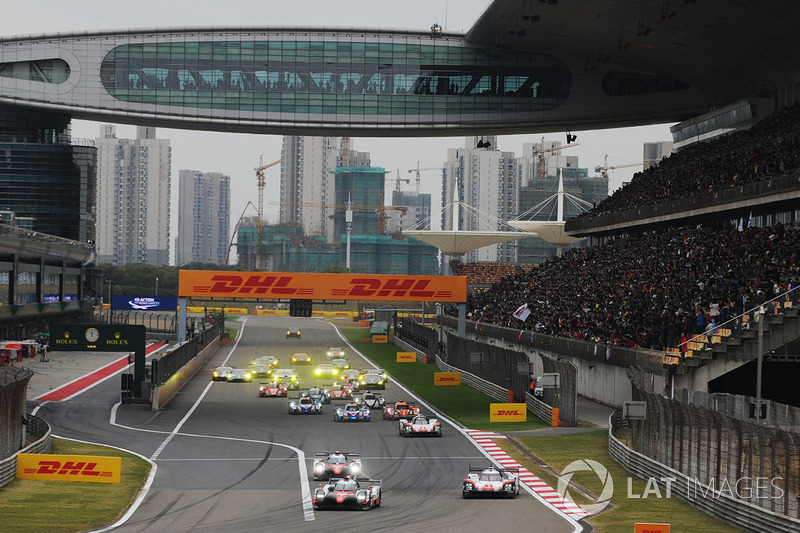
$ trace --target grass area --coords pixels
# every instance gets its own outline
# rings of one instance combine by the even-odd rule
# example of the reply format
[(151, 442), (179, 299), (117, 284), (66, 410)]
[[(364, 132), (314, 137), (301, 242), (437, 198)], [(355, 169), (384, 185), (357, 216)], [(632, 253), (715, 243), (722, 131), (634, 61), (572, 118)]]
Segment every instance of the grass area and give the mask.
[[(646, 481), (635, 477), (617, 463), (608, 452), (608, 437), (605, 429), (572, 435), (519, 437), (514, 437), (529, 453), (522, 453), (507, 439), (496, 439), (496, 443), (513, 458), (552, 487), (557, 489), (558, 477), (565, 467), (576, 460), (591, 459), (605, 466), (615, 484), (610, 506), (597, 515), (587, 519), (599, 533), (631, 533), (635, 523), (670, 523), (672, 531), (690, 531), (694, 533), (715, 533), (736, 532), (740, 530), (708, 515), (676, 497), (666, 498), (664, 489), (659, 499)], [(546, 427), (545, 423), (532, 416), (528, 426), (517, 424), (493, 424), (488, 422), (488, 404), (497, 401), (467, 386), (455, 387), (434, 387), (432, 374), (438, 370), (433, 364), (396, 363), (396, 352), (401, 351), (393, 344), (370, 344), (360, 342), (368, 333), (368, 328), (341, 328), (343, 334), (363, 353), (443, 413), (469, 428), (505, 432)], [(593, 503), (602, 491), (602, 482), (593, 471), (580, 471), (573, 475), (570, 487), (570, 495), (578, 505)], [(628, 498), (628, 481), (631, 477), (630, 494), (642, 496), (647, 492), (648, 498)], [(579, 427), (593, 427), (589, 422), (579, 422)], [(538, 461), (533, 461), (527, 454), (532, 454)], [(591, 494), (582, 494), (581, 487)]]
[(20, 533), (88, 531), (109, 525), (119, 519), (130, 506), (147, 477), (151, 464), (136, 456), (114, 448), (53, 438), (52, 453), (70, 455), (117, 456), (122, 458), (121, 483), (101, 483), (46, 481), (16, 479), (0, 489), (0, 531)]
[(342, 333), (349, 341), (378, 365), (389, 372), (390, 378), (401, 382), (434, 407), (437, 411), (451, 418), (456, 418), (463, 426), (473, 429), (500, 431), (513, 431), (535, 429), (549, 426), (529, 412), (527, 422), (509, 423), (489, 423), (489, 404), (499, 402), (489, 396), (467, 385), (453, 386), (434, 386), (432, 375), (440, 370), (434, 365), (421, 363), (396, 363), (396, 353), (402, 350), (392, 343), (384, 344), (361, 343), (361, 339), (368, 337), (369, 328), (341, 328)]

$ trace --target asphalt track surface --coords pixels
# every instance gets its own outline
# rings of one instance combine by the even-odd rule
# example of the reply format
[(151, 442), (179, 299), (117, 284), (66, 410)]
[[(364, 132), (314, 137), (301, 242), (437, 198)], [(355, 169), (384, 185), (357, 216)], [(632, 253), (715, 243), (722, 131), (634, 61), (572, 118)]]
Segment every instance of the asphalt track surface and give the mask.
[[(235, 342), (223, 346), (200, 373), (177, 394), (164, 410), (154, 413), (142, 405), (119, 405), (119, 379), (110, 379), (63, 402), (42, 403), (36, 414), (51, 423), (54, 435), (116, 446), (151, 459), (156, 467), (144, 495), (113, 530), (122, 532), (335, 531), (509, 531), (572, 532), (581, 527), (524, 490), (517, 499), (461, 499), (460, 487), (470, 465), (488, 465), (491, 461), (460, 429), (445, 421), (443, 438), (401, 438), (396, 422), (382, 420), (380, 410), (373, 410), (372, 422), (335, 422), (329, 404), (324, 406), (322, 415), (290, 415), (286, 398), (258, 398), (258, 378), (251, 383), (211, 382), (211, 369), (222, 364), (245, 367), (257, 355), (277, 355), (283, 368), (293, 352), (310, 352), (316, 364), (297, 367), (302, 390), (325, 381), (313, 378), (313, 369), (330, 346), (343, 346), (354, 368), (374, 366), (349, 346), (330, 323), (310, 318), (247, 317), (237, 324), (240, 332)], [(383, 499), (381, 506), (366, 512), (313, 511), (310, 498), (315, 485), (310, 473), (316, 451), (360, 452), (365, 476), (382, 479)], [(388, 402), (414, 398), (392, 379), (383, 393)], [(302, 337), (286, 339), (286, 328), (299, 326)]]

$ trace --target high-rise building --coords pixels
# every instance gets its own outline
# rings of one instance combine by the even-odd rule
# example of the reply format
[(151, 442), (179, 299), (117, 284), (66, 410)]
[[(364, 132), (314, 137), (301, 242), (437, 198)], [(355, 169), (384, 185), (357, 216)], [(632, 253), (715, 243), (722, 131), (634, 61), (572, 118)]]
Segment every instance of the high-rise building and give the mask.
[(230, 177), (218, 172), (202, 172), (195, 170), (179, 170), (178, 233), (176, 243), (176, 264), (180, 265), (191, 262), (200, 262), (224, 265), (228, 254), (229, 241), (230, 197)]
[[(501, 231), (507, 229), (502, 223), (518, 214), (520, 179), (517, 170), (517, 161), (513, 152), (502, 152), (497, 149), (497, 137), (467, 137), (464, 148), (449, 149), (445, 167), (442, 193), (443, 197), (442, 226), (443, 230)], [(464, 262), (516, 262), (517, 241), (512, 241), (483, 247), (465, 254)], [(453, 222), (452, 209), (443, 209), (455, 199), (474, 209), (459, 209), (457, 223)]]
[(98, 263), (111, 263), (118, 266), (140, 263), (158, 265), (168, 265), (170, 258), (170, 194), (171, 150), (169, 141), (156, 139), (155, 128), (141, 126), (136, 128), (137, 136), (135, 140), (116, 138), (116, 126), (104, 125), (100, 127), (100, 136), (97, 140), (98, 156), (97, 191), (97, 243)]
[(334, 187), (334, 176), (331, 171), (342, 166), (363, 167), (370, 167), (370, 154), (366, 152), (358, 152), (350, 148), (350, 138), (344, 137), (284, 136), (281, 157), (282, 161), (280, 183), (280, 224), (302, 227), (306, 236), (324, 236), (330, 244), (334, 242), (334, 228), (330, 221), (337, 204), (341, 205), (348, 200), (335, 198)]
[(95, 239), (95, 189), (97, 150), (91, 140), (75, 142), (71, 139), (70, 116), (44, 111), (25, 111), (11, 106), (0, 106), (0, 203), (0, 211), (14, 212), (14, 221), (8, 216), (4, 223), (12, 223), (42, 233), (86, 243)]
[(643, 145), (643, 170), (658, 165), (662, 159), (672, 154), (674, 145), (672, 141), (662, 141), (660, 142), (645, 142)]
[(408, 191), (392, 190), (392, 203), (387, 213), (386, 227), (389, 234), (398, 234), (413, 227), (420, 230), (431, 230), (431, 195), (427, 193), (421, 193), (414, 191)]

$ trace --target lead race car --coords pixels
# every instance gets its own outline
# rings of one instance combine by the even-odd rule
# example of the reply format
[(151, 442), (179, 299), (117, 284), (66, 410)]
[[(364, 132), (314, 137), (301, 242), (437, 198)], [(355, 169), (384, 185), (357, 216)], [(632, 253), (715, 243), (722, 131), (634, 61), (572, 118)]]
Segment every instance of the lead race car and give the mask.
[(354, 402), (350, 402), (345, 405), (335, 408), (333, 416), (335, 421), (339, 422), (344, 421), (362, 421), (369, 422), (371, 419), (370, 407), (362, 406)]
[(314, 460), (313, 469), (313, 480), (327, 480), (332, 478), (347, 477), (351, 477), (355, 478), (361, 474), (361, 462), (358, 453), (348, 452), (342, 452), (338, 451), (332, 452), (316, 452), (316, 456), (322, 458)]
[(494, 495), (509, 498), (515, 498), (519, 493), (519, 468), (502, 468), (493, 466), (485, 467), (474, 467), (470, 465), (468, 476), (463, 480), (462, 491), (462, 497), (466, 499), (478, 496)]
[(423, 436), (442, 437), (442, 424), (438, 419), (419, 414), (410, 419), (401, 419), (399, 422), (399, 434), (404, 437), (415, 436)]
[(360, 482), (351, 477), (331, 479), (327, 484), (321, 484), (314, 490), (312, 504), (315, 510), (337, 509), (366, 510), (379, 507), (382, 501), (381, 479), (370, 479)]

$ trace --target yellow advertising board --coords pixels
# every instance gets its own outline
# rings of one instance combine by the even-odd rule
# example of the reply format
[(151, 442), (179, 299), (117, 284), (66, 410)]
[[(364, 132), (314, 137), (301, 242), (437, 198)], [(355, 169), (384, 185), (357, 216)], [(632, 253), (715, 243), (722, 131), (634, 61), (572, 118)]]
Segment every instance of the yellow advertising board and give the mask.
[(358, 274), (259, 272), (179, 270), (179, 297), (236, 298), (268, 298), (332, 300), (391, 301), (420, 301), (465, 302), (467, 293), (466, 276), (443, 276)]
[(670, 524), (658, 524), (636, 523), (634, 533), (670, 533)]
[(434, 375), (434, 385), (438, 386), (461, 385), (461, 372), (435, 372)]
[(75, 481), (109, 483), (119, 483), (121, 474), (121, 457), (63, 455), (45, 454), (21, 454), (17, 454), (17, 477), (23, 479), (30, 479), (50, 481)]
[(225, 314), (232, 315), (248, 315), (250, 311), (246, 308), (227, 308), (227, 306), (224, 310)]
[(371, 342), (374, 343), (388, 343), (388, 336), (386, 335), (372, 335), (372, 339)]
[(527, 415), (526, 404), (522, 403), (490, 403), (490, 422), (525, 422), (527, 419)]
[(416, 362), (417, 360), (416, 352), (397, 352), (396, 357), (396, 362), (400, 363), (403, 362)]

